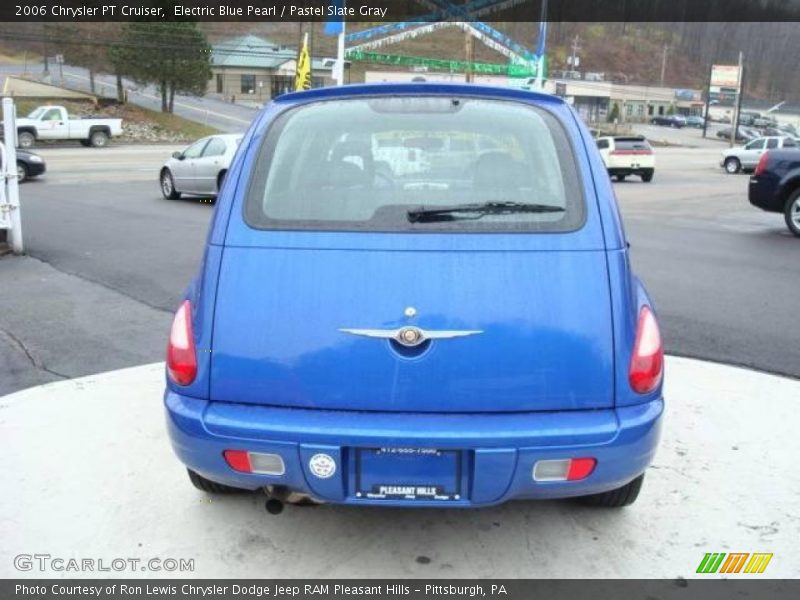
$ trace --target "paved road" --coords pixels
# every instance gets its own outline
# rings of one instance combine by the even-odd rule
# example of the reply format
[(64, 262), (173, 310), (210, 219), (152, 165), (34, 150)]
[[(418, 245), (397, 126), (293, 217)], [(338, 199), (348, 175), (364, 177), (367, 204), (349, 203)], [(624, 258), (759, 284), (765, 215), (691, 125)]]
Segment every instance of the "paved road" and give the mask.
[[(0, 259), (0, 286), (15, 289), (14, 297), (4, 296), (5, 310), (0, 311), (0, 366), (11, 365), (14, 375), (0, 380), (0, 394), (62, 376), (71, 377), (160, 360), (170, 313), (198, 264), (212, 207), (202, 200), (166, 201), (160, 197), (156, 177), (158, 169), (173, 147), (112, 146), (107, 149), (49, 148), (42, 151), (50, 168), (45, 178), (22, 187), (23, 217), (28, 253), (40, 262), (30, 269), (11, 268), (13, 258)], [(632, 247), (633, 264), (651, 291), (661, 315), (667, 352), (755, 367), (767, 371), (800, 377), (800, 321), (794, 316), (800, 291), (800, 241), (787, 233), (781, 216), (763, 213), (750, 207), (746, 199), (747, 176), (726, 176), (718, 166), (718, 150), (661, 149), (654, 183), (644, 184), (633, 178), (616, 186)], [(88, 293), (94, 298), (89, 310), (98, 317), (94, 331), (81, 300)], [(150, 321), (153, 326), (143, 330), (125, 321), (129, 313), (137, 323)], [(69, 311), (54, 312), (53, 303), (74, 307)], [(124, 335), (132, 341), (121, 351), (118, 337)], [(70, 325), (71, 314), (79, 324)]]
[[(237, 133), (245, 130), (257, 113), (256, 109), (238, 104), (233, 104), (215, 99), (178, 95), (175, 100), (174, 113), (190, 120), (206, 124), (224, 132)], [(129, 98), (130, 102), (148, 109), (161, 111), (160, 96), (154, 86), (141, 87), (131, 81), (125, 81), (125, 87), (130, 89)], [(90, 88), (88, 73), (86, 69), (64, 65), (63, 69), (64, 85), (75, 90), (89, 92)], [(109, 75), (96, 75), (95, 80), (97, 93), (104, 96), (116, 97), (116, 82), (114, 77)], [(0, 76), (21, 74), (27, 68), (18, 64), (0, 64)], [(61, 71), (54, 67), (51, 71), (51, 84), (61, 85)], [(29, 64), (26, 72), (40, 76), (43, 69), (41, 64)]]

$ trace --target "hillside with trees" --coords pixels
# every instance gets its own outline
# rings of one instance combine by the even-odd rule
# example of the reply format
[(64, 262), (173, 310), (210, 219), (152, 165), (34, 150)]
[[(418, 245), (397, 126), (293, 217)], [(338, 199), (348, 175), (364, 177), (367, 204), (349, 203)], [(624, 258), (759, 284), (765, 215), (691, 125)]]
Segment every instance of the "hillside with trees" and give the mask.
[[(716, 23), (712, 22), (664, 23), (567, 23), (550, 23), (547, 52), (551, 73), (569, 69), (567, 61), (575, 41), (579, 45), (580, 71), (604, 73), (607, 79), (621, 82), (660, 85), (663, 64), (663, 85), (675, 87), (705, 88), (711, 63), (735, 64), (740, 50), (744, 53), (746, 95), (752, 98), (800, 104), (800, 79), (797, 75), (796, 57), (800, 55), (800, 28), (797, 23)], [(303, 30), (311, 34), (312, 51), (315, 56), (335, 56), (335, 39), (323, 34), (324, 23), (215, 23), (182, 24), (191, 30), (170, 32), (169, 28), (178, 24), (148, 24), (151, 33), (133, 34), (132, 24), (96, 23), (66, 24), (0, 24), (0, 48), (11, 53), (25, 49), (37, 53), (63, 53), (69, 62), (85, 66), (94, 72), (127, 72), (122, 74), (165, 84), (165, 106), (168, 111), (172, 93), (203, 92), (199, 81), (207, 72), (199, 59), (211, 43), (246, 33), (252, 33), (282, 44), (296, 45)], [(454, 28), (445, 29), (384, 48), (386, 53), (461, 60), (465, 58), (465, 35)], [(536, 48), (538, 22), (500, 22), (491, 24), (529, 48)], [(139, 67), (146, 65), (157, 71), (162, 60), (175, 66), (186, 60), (193, 62), (191, 81), (165, 80), (157, 74), (144, 76)], [(474, 61), (503, 63), (508, 59), (478, 43), (474, 43)], [(122, 39), (140, 48), (140, 52), (127, 52), (131, 60), (123, 67), (124, 57), (111, 61), (113, 47)], [(364, 69), (388, 69), (386, 65), (355, 64), (350, 72), (355, 81)], [(353, 23), (348, 25), (351, 32), (375, 25), (368, 23)]]

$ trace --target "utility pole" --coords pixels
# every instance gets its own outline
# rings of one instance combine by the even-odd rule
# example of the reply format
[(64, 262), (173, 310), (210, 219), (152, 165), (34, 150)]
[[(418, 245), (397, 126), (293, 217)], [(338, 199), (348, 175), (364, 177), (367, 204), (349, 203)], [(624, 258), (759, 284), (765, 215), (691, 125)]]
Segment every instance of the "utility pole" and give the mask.
[(474, 78), (472, 70), (472, 64), (474, 61), (474, 39), (470, 32), (465, 32), (465, 58), (467, 65), (465, 76), (465, 82), (472, 83)]
[(573, 39), (572, 46), (572, 54), (570, 60), (570, 64), (572, 68), (571, 71), (577, 71), (577, 67), (579, 62), (578, 52), (582, 49), (580, 45), (580, 39), (577, 33)]
[(743, 60), (743, 52), (739, 51), (738, 74), (738, 81), (737, 92), (734, 116), (732, 124), (730, 143), (730, 148), (735, 146), (739, 123), (743, 90), (744, 71)]
[(42, 24), (43, 39), (44, 69), (44, 73), (43, 73), (45, 77), (49, 76), (48, 51), (48, 46), (47, 41), (49, 32), (46, 24)]
[(666, 67), (668, 47), (665, 43), (662, 52), (662, 60), (660, 78), (660, 84), (662, 87), (664, 86)]

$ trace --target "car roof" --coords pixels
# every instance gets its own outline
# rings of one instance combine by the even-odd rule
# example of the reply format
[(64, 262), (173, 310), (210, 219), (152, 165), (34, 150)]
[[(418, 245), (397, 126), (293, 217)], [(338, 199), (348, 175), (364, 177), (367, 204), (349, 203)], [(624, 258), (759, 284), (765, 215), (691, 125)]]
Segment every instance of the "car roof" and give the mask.
[(566, 105), (566, 101), (559, 96), (508, 87), (486, 85), (442, 82), (412, 82), (408, 83), (382, 82), (380, 83), (356, 84), (320, 88), (283, 94), (274, 100), (275, 103), (299, 103), (316, 99), (349, 98), (363, 96), (421, 95), (430, 94), (451, 94), (465, 96), (510, 99), (525, 101), (535, 100), (542, 103), (557, 105)]

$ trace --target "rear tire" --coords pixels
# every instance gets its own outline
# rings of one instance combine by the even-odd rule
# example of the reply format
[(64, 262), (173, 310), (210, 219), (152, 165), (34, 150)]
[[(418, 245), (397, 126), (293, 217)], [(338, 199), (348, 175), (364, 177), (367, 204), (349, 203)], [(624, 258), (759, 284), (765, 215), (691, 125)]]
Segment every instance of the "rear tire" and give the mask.
[(615, 180), (618, 182), (624, 182), (626, 177), (626, 175), (622, 174), (619, 174), (615, 175)]
[(241, 489), (211, 481), (203, 477), (190, 469), (186, 469), (191, 481), (195, 488), (208, 493), (217, 494), (233, 494), (250, 492), (250, 490)]
[(160, 178), (160, 183), (162, 194), (166, 199), (172, 200), (179, 199), (181, 195), (175, 188), (174, 181), (170, 171), (166, 168), (162, 170)]
[(789, 230), (796, 236), (800, 237), (800, 188), (791, 193), (785, 205), (784, 213), (786, 224)]
[(107, 145), (109, 137), (104, 131), (96, 131), (90, 134), (90, 142), (91, 146), (97, 148), (104, 147)]
[(741, 164), (739, 160), (734, 157), (730, 157), (725, 160), (724, 165), (725, 170), (729, 174), (734, 174), (738, 173), (741, 169)]
[(28, 174), (28, 170), (24, 163), (18, 161), (17, 166), (17, 180), (19, 185), (24, 182), (28, 179), (29, 175)]
[(642, 173), (641, 177), (642, 181), (648, 183), (652, 181), (654, 174), (654, 170), (649, 170), (651, 171), (646, 171)]
[(644, 478), (644, 473), (624, 486), (610, 491), (579, 498), (582, 503), (589, 506), (605, 508), (619, 508), (631, 505), (635, 502), (640, 492)]

